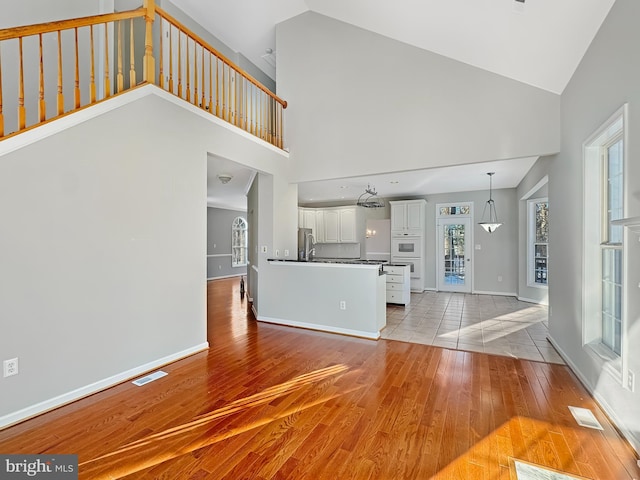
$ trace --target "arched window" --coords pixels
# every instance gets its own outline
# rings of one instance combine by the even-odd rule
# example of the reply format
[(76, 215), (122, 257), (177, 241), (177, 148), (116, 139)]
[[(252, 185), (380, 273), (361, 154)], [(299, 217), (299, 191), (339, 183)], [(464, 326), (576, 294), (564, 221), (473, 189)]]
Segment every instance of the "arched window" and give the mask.
[(241, 217), (236, 217), (233, 222), (232, 227), (232, 267), (241, 267), (247, 265), (247, 254), (248, 242), (247, 229), (248, 225), (246, 220)]

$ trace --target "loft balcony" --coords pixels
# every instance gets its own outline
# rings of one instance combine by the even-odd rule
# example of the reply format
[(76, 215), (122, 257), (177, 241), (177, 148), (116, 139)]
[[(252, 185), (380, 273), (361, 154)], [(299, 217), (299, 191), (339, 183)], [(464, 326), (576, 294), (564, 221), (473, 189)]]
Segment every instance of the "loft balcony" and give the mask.
[(133, 10), (11, 28), (0, 30), (0, 141), (145, 84), (153, 84), (211, 114), (279, 148), (283, 148), (283, 114), (287, 103), (162, 9), (156, 6), (154, 0), (144, 0), (143, 7)]

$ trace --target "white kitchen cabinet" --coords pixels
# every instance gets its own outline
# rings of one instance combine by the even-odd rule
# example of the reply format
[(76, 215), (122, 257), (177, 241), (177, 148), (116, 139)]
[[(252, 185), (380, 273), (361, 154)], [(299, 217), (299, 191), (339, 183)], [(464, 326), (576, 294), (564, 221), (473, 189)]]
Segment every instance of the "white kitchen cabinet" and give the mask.
[(395, 265), (383, 264), (383, 269), (386, 273), (386, 303), (402, 304), (406, 306), (410, 304), (410, 291), (411, 287), (410, 278), (410, 265), (393, 264)]
[(316, 226), (316, 210), (314, 209), (305, 209), (303, 212), (303, 228), (311, 228), (314, 232), (315, 234)]
[(391, 226), (392, 234), (403, 234), (424, 235), (426, 219), (426, 201), (422, 199), (415, 200), (393, 201), (389, 202), (391, 206)]
[(344, 243), (351, 242), (357, 242), (356, 219), (356, 207), (351, 207), (347, 208), (339, 209), (340, 234), (340, 242)]
[(339, 210), (335, 209), (324, 209), (318, 211), (323, 214), (324, 226), (324, 243), (338, 243), (341, 241), (340, 236), (340, 215)]

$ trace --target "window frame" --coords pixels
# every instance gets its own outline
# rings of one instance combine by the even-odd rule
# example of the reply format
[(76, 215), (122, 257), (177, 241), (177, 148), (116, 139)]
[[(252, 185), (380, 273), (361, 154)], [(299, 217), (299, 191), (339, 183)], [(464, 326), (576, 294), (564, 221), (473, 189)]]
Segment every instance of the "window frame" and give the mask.
[[(231, 236), (231, 265), (233, 268), (242, 267), (246, 267), (248, 263), (248, 222), (243, 216), (238, 216), (232, 221)], [(241, 251), (239, 255), (235, 254), (237, 250)], [(244, 260), (237, 261), (237, 258), (244, 259)], [(240, 234), (236, 235), (236, 232), (241, 232)]]
[[(604, 150), (622, 137), (623, 145), (622, 159), (623, 187), (625, 182), (624, 173), (628, 171), (628, 105), (624, 104), (583, 143), (583, 264), (582, 287), (582, 342), (586, 352), (601, 365), (602, 369), (625, 388), (627, 383), (623, 381), (623, 373), (628, 369), (627, 320), (628, 316), (625, 290), (628, 280), (627, 254), (624, 244), (627, 232), (623, 231), (622, 244), (613, 246), (622, 250), (622, 269), (620, 276), (622, 280), (620, 353), (618, 354), (603, 343), (602, 301), (603, 293), (603, 249), (613, 247), (603, 241), (608, 233), (607, 224), (609, 220), (607, 214), (606, 189), (604, 183), (607, 179), (605, 173)], [(622, 198), (622, 216), (628, 210), (627, 194), (623, 189)]]
[(535, 280), (536, 267), (535, 269), (535, 245), (543, 242), (536, 242), (536, 205), (540, 203), (547, 203), (547, 209), (549, 209), (549, 202), (548, 197), (541, 197), (527, 200), (527, 285), (528, 287), (548, 289), (549, 276), (549, 244), (548, 237), (546, 242), (547, 250), (546, 260), (547, 278), (547, 283), (537, 283)]

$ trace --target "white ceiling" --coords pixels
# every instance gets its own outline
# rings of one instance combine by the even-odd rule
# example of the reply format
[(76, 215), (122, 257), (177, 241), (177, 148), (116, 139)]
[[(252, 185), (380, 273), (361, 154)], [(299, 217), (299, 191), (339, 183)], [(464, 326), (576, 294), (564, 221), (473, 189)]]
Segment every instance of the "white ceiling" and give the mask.
[[(255, 175), (255, 171), (237, 163), (216, 155), (209, 155), (207, 162), (207, 205), (214, 207), (246, 211), (247, 207), (247, 200), (246, 195), (248, 192)], [(217, 176), (222, 174), (227, 175), (232, 177), (228, 183), (223, 184)]]
[(494, 189), (507, 188), (515, 188), (533, 165), (538, 157), (528, 157), (515, 160), (506, 160), (424, 170), (400, 172), (362, 177), (344, 178), (313, 182), (303, 182), (298, 185), (298, 195), (300, 204), (311, 204), (344, 200), (350, 202), (355, 202), (368, 186), (374, 187), (380, 197), (387, 198), (482, 190), (489, 190), (488, 172), (496, 172), (492, 180)]
[[(615, 0), (527, 0), (523, 3), (511, 0), (364, 0), (170, 0), (233, 50), (241, 53), (275, 80), (275, 69), (262, 58), (268, 48), (276, 52), (275, 25), (307, 11), (312, 11), (525, 83), (558, 94), (564, 89)], [(334, 180), (300, 185), (299, 196), (301, 203), (357, 198), (356, 191), (372, 183), (382, 196), (421, 194), (486, 189), (486, 171), (498, 171), (494, 178), (496, 189), (516, 186), (533, 163), (530, 159), (515, 160), (381, 176)], [(238, 165), (224, 164), (220, 158), (210, 162), (210, 168), (236, 169), (234, 179), (223, 187), (210, 172), (209, 204), (226, 205), (230, 208), (246, 208), (246, 180), (255, 173)], [(396, 178), (400, 183), (390, 184)]]

